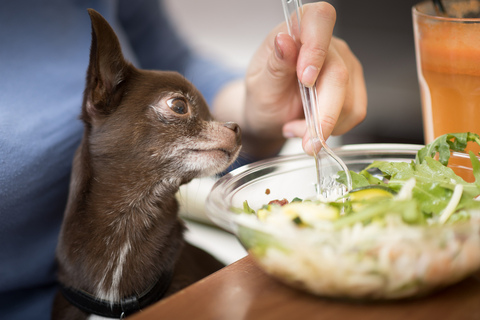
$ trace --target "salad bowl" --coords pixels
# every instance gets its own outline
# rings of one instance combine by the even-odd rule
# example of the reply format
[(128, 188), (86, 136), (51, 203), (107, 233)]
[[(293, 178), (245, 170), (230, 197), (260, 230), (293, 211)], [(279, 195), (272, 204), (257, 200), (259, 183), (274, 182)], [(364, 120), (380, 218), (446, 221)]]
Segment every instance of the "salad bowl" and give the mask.
[[(269, 204), (284, 199), (288, 202), (294, 202), (300, 199), (316, 199), (316, 182), (315, 163), (311, 157), (303, 154), (269, 159), (241, 167), (223, 176), (213, 187), (206, 201), (206, 212), (210, 219), (220, 227), (236, 235), (258, 265), (268, 274), (286, 284), (317, 295), (336, 298), (370, 300), (397, 299), (422, 296), (461, 280), (480, 268), (480, 210), (473, 206), (437, 222), (433, 219), (424, 219), (419, 223), (406, 219), (404, 215), (383, 213), (360, 221), (328, 217), (328, 209), (319, 215), (307, 215), (308, 207), (314, 204), (304, 201), (303, 214), (293, 219), (290, 212), (294, 209)], [(403, 144), (363, 144), (339, 147), (334, 150), (352, 172), (361, 172), (376, 161), (385, 161), (393, 163), (412, 163), (423, 146)], [(468, 153), (451, 152), (449, 166), (458, 175), (472, 178), (472, 167)], [(381, 180), (385, 174), (373, 168), (370, 172)], [(398, 212), (404, 209), (390, 207), (389, 211)], [(274, 218), (261, 219), (264, 213)], [(333, 214), (342, 215), (344, 207)], [(397, 194), (402, 194), (407, 187), (403, 186)]]

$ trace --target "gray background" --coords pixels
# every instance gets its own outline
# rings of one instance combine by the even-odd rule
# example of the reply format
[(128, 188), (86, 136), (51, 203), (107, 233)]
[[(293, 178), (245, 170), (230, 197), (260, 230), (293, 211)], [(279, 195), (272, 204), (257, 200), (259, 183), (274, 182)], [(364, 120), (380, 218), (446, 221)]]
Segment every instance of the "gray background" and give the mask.
[[(369, 101), (367, 117), (364, 122), (342, 137), (342, 143), (391, 142), (423, 143), (423, 136), (420, 101), (415, 61), (411, 8), (417, 1), (409, 0), (394, 1), (376, 0), (330, 0), (337, 10), (337, 22), (334, 33), (347, 41), (352, 50), (363, 64)], [(267, 33), (284, 19), (280, 0), (163, 0), (171, 13), (171, 17), (184, 37), (202, 52), (235, 68), (245, 69), (256, 48), (260, 45)]]

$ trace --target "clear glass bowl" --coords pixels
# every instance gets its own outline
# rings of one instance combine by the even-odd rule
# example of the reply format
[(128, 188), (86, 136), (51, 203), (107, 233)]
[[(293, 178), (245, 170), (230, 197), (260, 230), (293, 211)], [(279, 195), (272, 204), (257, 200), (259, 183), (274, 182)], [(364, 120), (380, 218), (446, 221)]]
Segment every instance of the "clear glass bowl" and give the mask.
[[(459, 281), (478, 269), (480, 265), (480, 217), (480, 212), (467, 222), (439, 227), (428, 227), (408, 226), (394, 230), (382, 228), (373, 229), (359, 224), (335, 231), (321, 232), (297, 228), (278, 230), (259, 221), (254, 216), (240, 215), (231, 211), (232, 207), (242, 208), (245, 199), (254, 210), (274, 199), (314, 198), (316, 178), (314, 159), (306, 155), (296, 155), (273, 158), (241, 167), (222, 177), (213, 187), (207, 199), (206, 210), (210, 219), (219, 226), (235, 234), (249, 253), (266, 272), (285, 283), (317, 295), (340, 298), (369, 300), (374, 299), (395, 299), (424, 295), (434, 290)], [(401, 144), (364, 144), (339, 147), (335, 151), (352, 171), (359, 172), (376, 160), (401, 162), (410, 162), (422, 146)], [(468, 154), (452, 153), (451, 166), (459, 175), (470, 176), (472, 171)]]

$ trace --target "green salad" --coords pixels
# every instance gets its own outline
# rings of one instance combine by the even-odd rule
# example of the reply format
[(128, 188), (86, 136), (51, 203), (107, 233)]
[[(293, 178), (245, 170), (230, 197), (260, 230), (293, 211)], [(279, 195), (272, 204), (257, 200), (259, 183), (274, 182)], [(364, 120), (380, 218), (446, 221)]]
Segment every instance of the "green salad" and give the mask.
[[(405, 223), (415, 225), (426, 225), (452, 223), (469, 219), (469, 209), (480, 208), (480, 202), (475, 200), (480, 194), (480, 162), (472, 152), (469, 153), (474, 176), (476, 180), (472, 183), (467, 182), (447, 166), (450, 158), (451, 151), (464, 152), (468, 142), (472, 141), (480, 144), (480, 138), (477, 134), (469, 133), (448, 134), (441, 136), (432, 143), (419, 150), (415, 160), (410, 163), (375, 161), (359, 173), (350, 171), (352, 179), (352, 190), (345, 196), (340, 198), (333, 202), (324, 203), (317, 200), (303, 200), (299, 198), (292, 199), (290, 203), (285, 199), (272, 201), (256, 211), (250, 208), (246, 199), (242, 209), (234, 208), (235, 212), (255, 214), (260, 220), (264, 220), (271, 214), (284, 207), (281, 211), (290, 217), (293, 223), (301, 227), (312, 227), (312, 210), (318, 205), (318, 214), (313, 216), (314, 221), (321, 220), (327, 220), (332, 222), (332, 227), (337, 229), (360, 222), (367, 224), (382, 219), (385, 213), (398, 214)], [(340, 172), (337, 180), (346, 185), (345, 172)], [(372, 169), (381, 172), (381, 178), (372, 174)], [(306, 208), (305, 212), (295, 208)], [(300, 207), (298, 203), (305, 203)]]
[[(354, 186), (348, 194), (330, 202), (299, 198), (274, 200), (260, 208), (251, 208), (246, 200), (241, 208), (231, 208), (236, 213), (240, 239), (266, 270), (279, 278), (317, 294), (342, 297), (384, 299), (400, 298), (428, 292), (434, 288), (454, 283), (480, 267), (480, 201), (476, 201), (480, 193), (480, 163), (475, 154), (469, 152), (475, 182), (467, 182), (448, 167), (451, 151), (464, 152), (469, 141), (480, 145), (480, 136), (470, 132), (443, 135), (419, 151), (413, 162), (395, 162), (375, 161), (359, 172), (350, 172)], [(346, 182), (345, 174), (341, 172), (337, 178), (340, 183)]]

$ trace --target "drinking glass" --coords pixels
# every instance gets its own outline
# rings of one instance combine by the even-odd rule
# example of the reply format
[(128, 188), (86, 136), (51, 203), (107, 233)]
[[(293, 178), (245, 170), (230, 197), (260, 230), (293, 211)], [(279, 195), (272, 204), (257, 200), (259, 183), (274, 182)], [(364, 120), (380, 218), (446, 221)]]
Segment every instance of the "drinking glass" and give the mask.
[[(412, 7), (417, 67), (422, 103), (424, 130), (426, 143), (430, 143), (437, 137), (447, 133), (464, 132), (468, 131), (480, 134), (480, 1), (468, 0), (464, 1), (454, 0), (444, 1), (445, 15), (434, 6), (433, 1), (424, 1)], [(472, 145), (468, 148), (478, 153), (480, 148)]]

